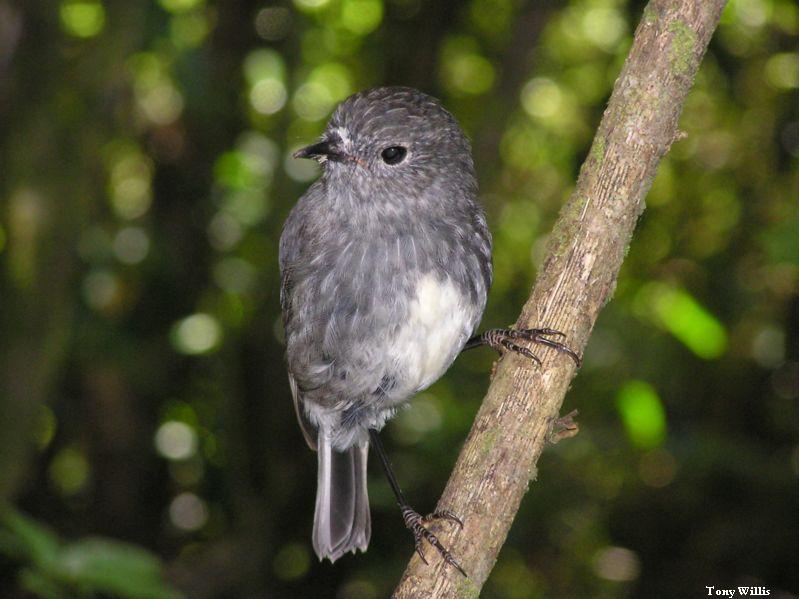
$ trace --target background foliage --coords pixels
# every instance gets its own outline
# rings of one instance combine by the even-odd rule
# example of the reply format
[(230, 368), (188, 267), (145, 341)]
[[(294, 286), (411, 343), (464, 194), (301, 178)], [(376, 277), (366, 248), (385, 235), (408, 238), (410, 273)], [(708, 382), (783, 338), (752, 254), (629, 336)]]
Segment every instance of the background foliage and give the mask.
[[(285, 375), (278, 305), (277, 243), (282, 220), (317, 172), (315, 165), (289, 158), (292, 151), (317, 136), (335, 104), (356, 90), (379, 84), (413, 85), (442, 98), (469, 132), (495, 243), (496, 279), (483, 325), (512, 323), (535, 277), (548, 230), (574, 182), (644, 4), (622, 0), (539, 1), (305, 0), (274, 4), (258, 0), (0, 0), (0, 370), (0, 595), (162, 597), (383, 597), (392, 590), (413, 547), (378, 468), (370, 480), (374, 534), (368, 553), (319, 565), (309, 547), (316, 465), (295, 424)], [(794, 0), (731, 0), (681, 120), (686, 134), (662, 164), (613, 299), (601, 316), (565, 409), (580, 408), (581, 434), (547, 451), (485, 591), (487, 597), (590, 596), (700, 596), (708, 585), (762, 584), (783, 597), (799, 595), (799, 201), (799, 7)], [(493, 355), (474, 351), (389, 425), (384, 436), (407, 494), (421, 512), (434, 506), (488, 382)]]

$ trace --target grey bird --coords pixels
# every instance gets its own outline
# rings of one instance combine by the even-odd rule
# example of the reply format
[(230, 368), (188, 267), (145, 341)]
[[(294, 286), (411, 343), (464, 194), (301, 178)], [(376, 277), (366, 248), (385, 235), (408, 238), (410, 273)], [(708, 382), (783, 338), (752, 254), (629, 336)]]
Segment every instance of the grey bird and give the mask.
[(444, 510), (423, 518), (407, 504), (377, 435), (397, 408), (441, 377), (462, 350), (481, 345), (516, 351), (538, 361), (529, 349), (516, 343), (524, 340), (547, 345), (580, 361), (576, 354), (552, 338), (562, 334), (550, 329), (509, 330), (496, 328), (476, 336), (492, 278), (491, 237), (482, 208), (476, 200), (477, 186), (469, 142), (454, 117), (435, 99), (412, 88), (386, 87), (359, 92), (338, 105), (319, 142), (295, 152), (294, 157), (316, 159), (322, 166), (322, 175), (296, 203), (285, 223), (280, 242), (281, 296), (290, 386), (299, 423), (308, 445), (318, 453), (317, 491), (312, 541), (317, 557), (334, 561), (349, 551), (367, 550), (371, 529), (366, 480), (368, 447), (374, 446), (423, 560), (422, 538), (434, 546), (449, 564), (466, 573), (424, 524), (440, 517), (462, 526), (456, 515)]

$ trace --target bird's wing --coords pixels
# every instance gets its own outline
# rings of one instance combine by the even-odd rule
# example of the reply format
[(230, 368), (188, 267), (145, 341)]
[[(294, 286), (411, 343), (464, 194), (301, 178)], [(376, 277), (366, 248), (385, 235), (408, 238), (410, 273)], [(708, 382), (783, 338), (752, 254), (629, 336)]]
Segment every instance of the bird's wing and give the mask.
[(301, 403), (300, 392), (294, 376), (289, 371), (289, 381), (296, 415), (302, 433), (307, 443), (312, 450), (317, 451), (317, 446), (316, 442), (317, 438), (317, 429), (310, 421), (305, 413)]
[[(294, 315), (292, 300), (294, 265), (302, 260), (301, 253), (308, 244), (308, 235), (305, 225), (306, 214), (303, 207), (297, 205), (287, 219), (281, 237), (279, 251), (279, 260), (281, 275), (280, 300), (284, 327), (288, 334)], [(288, 375), (295, 411), (300, 428), (305, 439), (311, 449), (316, 450), (317, 430), (305, 413), (300, 389), (293, 374), (289, 371)], [(318, 182), (307, 191), (305, 196), (313, 196), (320, 192)], [(303, 197), (298, 204), (307, 199)]]

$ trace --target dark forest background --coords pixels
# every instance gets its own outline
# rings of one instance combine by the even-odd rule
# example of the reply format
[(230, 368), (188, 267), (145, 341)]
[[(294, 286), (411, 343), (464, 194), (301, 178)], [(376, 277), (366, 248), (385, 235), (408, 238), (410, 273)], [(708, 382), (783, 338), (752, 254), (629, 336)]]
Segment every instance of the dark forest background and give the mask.
[[(284, 217), (319, 171), (289, 154), (318, 136), (335, 104), (356, 90), (382, 84), (412, 85), (439, 97), (455, 113), (472, 139), (483, 200), (495, 238), (495, 280), (483, 326), (513, 323), (534, 279), (548, 232), (574, 182), (644, 7), (642, 2), (619, 0), (536, 1), (304, 0), (274, 4), (258, 0), (0, 0), (0, 597), (386, 597), (397, 581), (413, 546), (374, 459), (370, 479), (374, 533), (368, 553), (319, 564), (309, 546), (317, 467), (294, 422), (284, 365), (278, 298), (277, 242)], [(612, 301), (602, 314), (563, 409), (579, 409), (580, 434), (547, 450), (483, 595), (487, 597), (700, 597), (709, 586), (765, 585), (774, 597), (799, 596), (799, 7), (794, 0), (732, 0), (727, 8), (680, 121), (685, 134), (662, 163)], [(481, 349), (459, 359), (445, 378), (415, 399), (383, 434), (407, 496), (422, 513), (434, 507), (484, 392), (495, 355)]]

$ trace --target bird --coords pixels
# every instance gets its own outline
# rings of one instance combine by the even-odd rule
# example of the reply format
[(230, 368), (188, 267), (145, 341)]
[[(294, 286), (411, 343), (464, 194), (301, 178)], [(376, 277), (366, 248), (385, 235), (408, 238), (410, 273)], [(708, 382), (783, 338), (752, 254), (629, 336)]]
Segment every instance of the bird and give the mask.
[(337, 106), (318, 141), (293, 153), (293, 157), (316, 160), (321, 166), (321, 175), (295, 203), (285, 222), (280, 240), (281, 302), (289, 383), (298, 422), (307, 444), (317, 452), (317, 486), (312, 542), (317, 557), (334, 562), (347, 552), (366, 551), (372, 533), (367, 487), (367, 461), (370, 445), (377, 454), (421, 559), (427, 562), (423, 548), (425, 540), (465, 577), (466, 572), (427, 526), (436, 519), (464, 526), (456, 514), (444, 509), (424, 517), (411, 508), (400, 487), (378, 433), (402, 405), (442, 376), (462, 350), (487, 345), (498, 351), (514, 351), (540, 363), (524, 341), (547, 345), (579, 362), (579, 356), (559, 341), (563, 334), (553, 329), (493, 329), (477, 334), (492, 281), (492, 239), (483, 209), (477, 200), (477, 184), (470, 143), (454, 116), (435, 98), (410, 87), (377, 87), (355, 93)]

